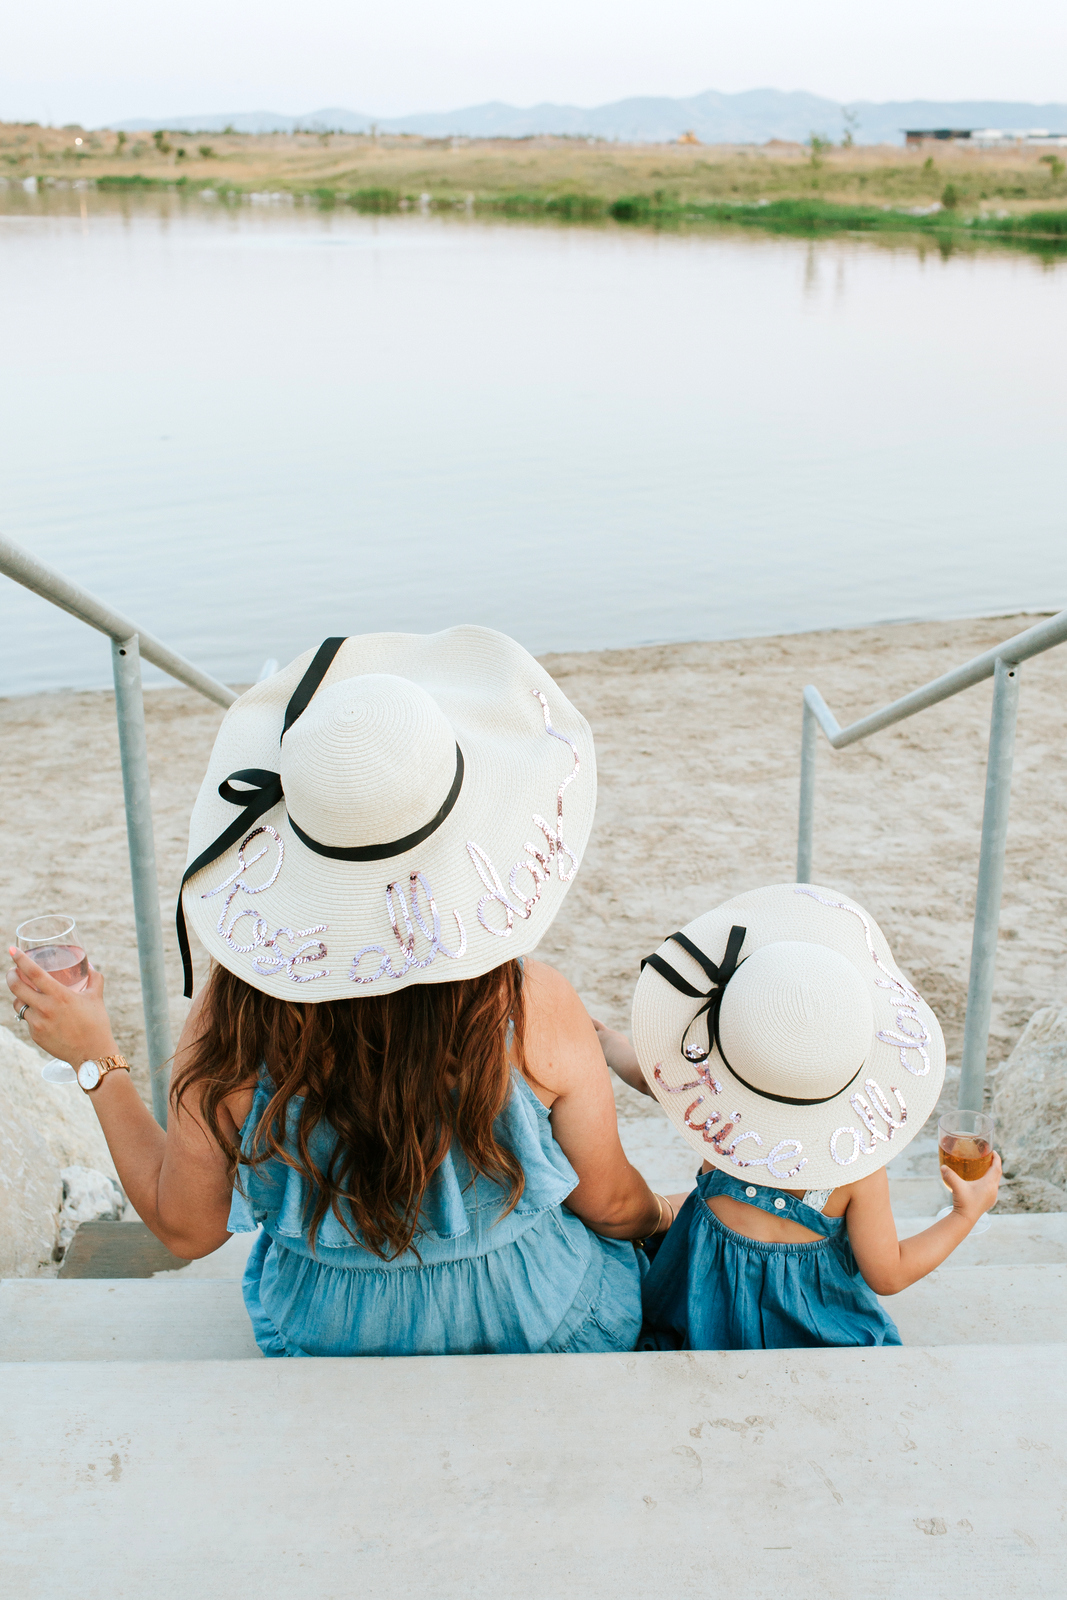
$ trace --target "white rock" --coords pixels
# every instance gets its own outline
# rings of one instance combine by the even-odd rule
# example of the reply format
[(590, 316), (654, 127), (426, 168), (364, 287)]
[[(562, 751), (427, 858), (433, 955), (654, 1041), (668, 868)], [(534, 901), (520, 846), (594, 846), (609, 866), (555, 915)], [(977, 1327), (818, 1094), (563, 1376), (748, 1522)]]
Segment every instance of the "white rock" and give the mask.
[(40, 1134), (50, 1152), (56, 1173), (68, 1166), (80, 1165), (105, 1174), (118, 1183), (118, 1176), (89, 1098), (76, 1084), (52, 1085), (41, 1079), (40, 1072), (47, 1058), (31, 1045), (22, 1041), (7, 1026), (0, 1026), (0, 1084), (9, 1094), (23, 1119)]
[(996, 1137), (1008, 1177), (1041, 1179), (1063, 1191), (1067, 1186), (1067, 1007), (1047, 1007), (1035, 1013), (1007, 1062), (1000, 1068), (992, 1109), (997, 1124)]
[(11, 1092), (6, 1078), (0, 1078), (0, 1277), (32, 1277), (53, 1271), (59, 1209), (62, 1197), (62, 1184), (48, 1145)]
[(79, 1226), (84, 1222), (121, 1219), (125, 1208), (125, 1201), (121, 1188), (112, 1178), (101, 1172), (79, 1165), (73, 1165), (63, 1169), (60, 1174), (63, 1191), (63, 1203), (59, 1214), (58, 1245), (61, 1250), (66, 1250)]
[[(103, 1215), (122, 1216), (122, 1197), (115, 1168), (89, 1099), (76, 1085), (50, 1085), (39, 1076), (46, 1058), (4, 1026), (0, 1026), (0, 1277), (22, 1277), (52, 1274), (78, 1222)], [(60, 1211), (64, 1201), (63, 1170), (88, 1174), (72, 1184), (73, 1201), (60, 1240)], [(105, 1209), (94, 1209), (93, 1194)]]

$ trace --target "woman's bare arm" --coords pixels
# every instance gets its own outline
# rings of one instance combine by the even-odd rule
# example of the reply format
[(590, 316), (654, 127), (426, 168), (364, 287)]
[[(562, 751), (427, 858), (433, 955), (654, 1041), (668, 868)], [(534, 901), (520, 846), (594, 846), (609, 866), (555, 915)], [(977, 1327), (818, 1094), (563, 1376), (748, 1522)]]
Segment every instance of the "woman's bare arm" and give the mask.
[(1001, 1158), (995, 1154), (989, 1174), (975, 1182), (966, 1182), (946, 1167), (941, 1167), (941, 1175), (953, 1194), (953, 1212), (920, 1233), (900, 1242), (890, 1206), (888, 1178), (884, 1168), (853, 1185), (845, 1214), (850, 1245), (865, 1281), (879, 1295), (894, 1295), (936, 1269), (967, 1236), (981, 1215), (995, 1204), (1001, 1176)]
[[(225, 1155), (198, 1117), (198, 1099), (191, 1093), (180, 1111), (171, 1103), (166, 1134), (157, 1124), (125, 1071), (108, 1073), (89, 1097), (102, 1128), (123, 1187), (139, 1216), (157, 1237), (177, 1255), (190, 1259), (210, 1254), (228, 1239), (227, 1224), (232, 1189)], [(76, 994), (53, 979), (22, 952), (10, 950), (16, 967), (7, 977), (17, 1005), (30, 1005), (26, 1018), (34, 1042), (51, 1055), (77, 1068), (82, 1061), (119, 1054), (103, 1000), (104, 977), (94, 972), (85, 991)], [(190, 1010), (176, 1053), (178, 1065), (199, 1033), (199, 999)]]
[(564, 1203), (593, 1230), (608, 1237), (627, 1238), (650, 1234), (671, 1221), (670, 1208), (662, 1208), (644, 1179), (629, 1162), (621, 1146), (610, 1079), (594, 1025), (573, 988), (557, 971), (540, 962), (528, 960), (525, 967), (526, 1034), (525, 1040), (527, 1075), (534, 1090), (550, 1109), (554, 1136), (579, 1177), (579, 1184)]

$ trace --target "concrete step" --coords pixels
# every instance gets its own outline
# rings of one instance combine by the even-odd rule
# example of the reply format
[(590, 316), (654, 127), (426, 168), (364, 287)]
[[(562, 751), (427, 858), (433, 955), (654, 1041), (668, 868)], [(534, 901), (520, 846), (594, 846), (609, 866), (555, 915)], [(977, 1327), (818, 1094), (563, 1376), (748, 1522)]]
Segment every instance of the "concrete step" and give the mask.
[(951, 1201), (951, 1195), (937, 1173), (929, 1176), (894, 1177), (891, 1168), (888, 1175), (891, 1206), (895, 1216), (900, 1219), (916, 1216), (936, 1215), (937, 1211)]
[[(0, 1283), (0, 1361), (138, 1360), (238, 1360), (258, 1357), (237, 1279), (185, 1279), (182, 1272), (145, 1280), (5, 1280)], [(1032, 1264), (945, 1267), (884, 1303), (907, 1345), (940, 1346), (982, 1344), (1019, 1345), (1057, 1341), (1067, 1333), (1067, 1266)]]
[(58, 1272), (59, 1279), (150, 1278), (158, 1272), (187, 1268), (191, 1263), (172, 1252), (156, 1238), (141, 1220), (132, 1220), (84, 1222), (76, 1231)]
[(0, 1362), (74, 1361), (188, 1361), (260, 1359), (237, 1279), (194, 1279), (182, 1282), (181, 1274), (167, 1274), (160, 1278), (39, 1280), (9, 1279), (0, 1281)]
[(896, 1323), (905, 1345), (944, 1346), (975, 1344), (1024, 1345), (1054, 1342), (1067, 1338), (1067, 1266), (1038, 1264), (1019, 1266), (1003, 1265), (941, 1268), (899, 1294), (881, 1301)]
[(7, 1600), (151, 1595), (156, 1600), (254, 1600), (279, 1592), (289, 1600), (574, 1600), (656, 1600), (724, 1594), (758, 1600), (954, 1600), (975, 1584), (1006, 1600), (1060, 1593), (1064, 1567), (1063, 1481), (1067, 1480), (1067, 1345), (1018, 1349), (872, 1350), (271, 1362), (71, 1363), (0, 1367), (1, 1590)]
[[(940, 1270), (944, 1271), (973, 1266), (1045, 1264), (1067, 1265), (1067, 1213), (991, 1215), (989, 1229), (982, 1235), (971, 1234), (947, 1259)], [(933, 1223), (934, 1217), (909, 1217), (897, 1217), (898, 1236), (905, 1238), (922, 1231)]]

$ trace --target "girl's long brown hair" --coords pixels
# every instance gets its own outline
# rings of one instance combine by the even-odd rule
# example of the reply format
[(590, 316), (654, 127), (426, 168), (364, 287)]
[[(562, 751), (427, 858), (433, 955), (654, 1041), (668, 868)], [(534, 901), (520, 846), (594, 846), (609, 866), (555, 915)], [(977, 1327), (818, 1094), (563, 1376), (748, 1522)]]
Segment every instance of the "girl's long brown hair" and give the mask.
[[(506, 1025), (515, 1023), (510, 1059), (521, 1069), (525, 1023), (520, 964), (513, 960), (480, 977), (450, 983), (418, 984), (394, 993), (312, 1004), (273, 999), (216, 964), (210, 975), (202, 1015), (204, 1028), (172, 1085), (177, 1105), (196, 1086), (200, 1117), (225, 1153), (235, 1174), (238, 1161), (254, 1166), (278, 1158), (304, 1176), (309, 1186), (308, 1230), (312, 1241), (328, 1210), (373, 1253), (388, 1259), (415, 1245), (426, 1188), (456, 1140), (473, 1171), (503, 1185), (510, 1210), (523, 1194), (523, 1172), (517, 1159), (494, 1135), (494, 1121), (506, 1104), (512, 1087)], [(220, 1126), (220, 1105), (232, 1092), (255, 1084), (260, 1067), (265, 1067), (274, 1092), (244, 1153)], [(336, 1136), (327, 1166), (320, 1168), (311, 1155), (311, 1134), (324, 1123)], [(287, 1109), (296, 1096), (302, 1096), (291, 1149), (286, 1142)]]

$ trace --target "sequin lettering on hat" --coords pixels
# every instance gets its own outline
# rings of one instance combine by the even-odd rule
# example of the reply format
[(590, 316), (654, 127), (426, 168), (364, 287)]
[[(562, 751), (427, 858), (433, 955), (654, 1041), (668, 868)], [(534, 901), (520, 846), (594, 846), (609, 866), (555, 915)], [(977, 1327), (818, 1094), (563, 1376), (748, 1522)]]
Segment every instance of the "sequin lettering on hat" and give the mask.
[[(451, 950), (442, 942), (440, 913), (428, 881), (423, 873), (416, 871), (409, 874), (410, 911), (403, 889), (398, 881), (390, 882), (384, 894), (392, 928), (401, 952), (401, 966), (395, 966), (383, 946), (373, 943), (361, 947), (353, 957), (349, 975), (352, 983), (371, 984), (382, 978), (400, 979), (413, 968), (425, 969), (432, 965), (438, 954), (454, 960), (464, 956), (467, 946), (466, 932), (458, 909), (453, 912), (459, 936), (458, 948)], [(378, 968), (374, 973), (358, 971), (361, 960), (371, 953), (381, 957)], [(428, 942), (429, 948), (424, 956), (416, 957), (416, 934), (412, 919)], [(419, 901), (420, 890), (425, 899), (429, 923)], [(400, 927), (400, 919), (404, 925), (404, 933)]]
[[(770, 1175), (780, 1180), (795, 1177), (807, 1162), (806, 1156), (786, 1170), (781, 1170), (782, 1162), (790, 1157), (800, 1157), (804, 1146), (800, 1140), (790, 1138), (778, 1141), (766, 1157), (743, 1156), (736, 1153), (739, 1145), (746, 1139), (752, 1139), (759, 1148), (764, 1141), (757, 1131), (736, 1132), (743, 1115), (738, 1110), (724, 1122), (722, 1112), (712, 1112), (702, 1120), (693, 1121), (694, 1115), (707, 1097), (700, 1093), (686, 1109), (682, 1120), (692, 1131), (701, 1133), (704, 1141), (739, 1168), (767, 1166)], [(665, 1093), (674, 1094), (698, 1089), (702, 1084), (713, 1095), (721, 1094), (722, 1087), (705, 1066), (697, 1065), (697, 1079), (675, 1086), (667, 1084), (662, 1072), (662, 1064), (658, 1063), (652, 1071), (658, 1085)]]
[[(869, 922), (860, 910), (841, 901), (829, 899), (806, 885), (797, 885), (795, 892), (807, 896), (828, 907), (845, 911), (859, 920), (862, 925), (869, 954), (883, 976), (875, 980), (877, 987), (895, 992), (900, 997), (896, 1014), (897, 1031), (880, 1029), (875, 1035), (878, 1040), (897, 1048), (902, 1067), (913, 1076), (926, 1076), (932, 1064), (927, 1049), (931, 1036), (922, 1021), (915, 1003), (920, 997), (915, 989), (885, 967), (875, 951)], [(908, 1052), (917, 1052), (923, 1065), (913, 1067), (908, 1060)], [(914, 1031), (907, 1026), (910, 1021), (916, 1025)]]
[[(287, 926), (279, 926), (273, 931), (254, 905), (240, 904), (230, 913), (238, 894), (256, 895), (271, 887), (279, 876), (284, 860), (284, 843), (277, 831), (268, 824), (262, 824), (249, 832), (238, 847), (238, 866), (222, 883), (201, 895), (204, 900), (229, 890), (215, 927), (231, 950), (238, 954), (252, 955), (252, 968), (263, 977), (284, 972), (292, 982), (305, 983), (330, 975), (328, 967), (304, 973), (295, 969), (327, 959), (327, 946), (310, 936), (328, 931), (328, 924), (323, 924), (297, 930)], [(244, 874), (270, 854), (272, 842), (277, 845), (277, 858), (267, 878), (260, 884), (250, 884)], [(259, 851), (248, 860), (245, 856), (245, 848), (261, 834), (268, 840)], [(246, 917), (252, 922), (244, 943), (237, 930)], [(278, 945), (283, 939), (296, 948), (286, 953)], [(254, 954), (266, 950), (271, 954)]]
[[(555, 828), (536, 812), (530, 819), (544, 836), (544, 848), (527, 841), (522, 847), (526, 854), (511, 865), (507, 882), (518, 904), (510, 898), (491, 858), (482, 846), (473, 840), (468, 840), (466, 848), (472, 863), (487, 892), (478, 901), (476, 914), (481, 927), (496, 937), (507, 938), (513, 930), (515, 915), (526, 921), (541, 899), (542, 887), (551, 875), (551, 862), (556, 860), (559, 879), (567, 884), (573, 879), (579, 864), (577, 855), (565, 842), (563, 834), (564, 795), (567, 788), (580, 774), (580, 760), (576, 742), (553, 728), (546, 698), (540, 690), (533, 690), (542, 708), (547, 734), (570, 747), (574, 765), (557, 789)], [(496, 926), (488, 920), (487, 907), (494, 902), (501, 906), (504, 914), (504, 926)], [(525, 895), (516, 880), (520, 873), (527, 873), (531, 881), (531, 892)], [(571, 864), (564, 869), (564, 857)]]
[[(900, 1114), (898, 1118), (894, 1117), (887, 1097), (873, 1078), (868, 1078), (864, 1085), (867, 1098), (857, 1092), (850, 1099), (850, 1105), (865, 1126), (865, 1131), (852, 1125), (841, 1126), (830, 1136), (829, 1153), (837, 1165), (846, 1166), (856, 1161), (861, 1154), (873, 1155), (879, 1141), (888, 1143), (907, 1120), (906, 1103), (898, 1088), (890, 1085), (890, 1093), (896, 1097)], [(838, 1153), (838, 1140), (846, 1135), (852, 1136), (852, 1151), (845, 1156)], [(868, 1101), (873, 1101), (887, 1131), (883, 1132), (874, 1121), (876, 1111)]]

